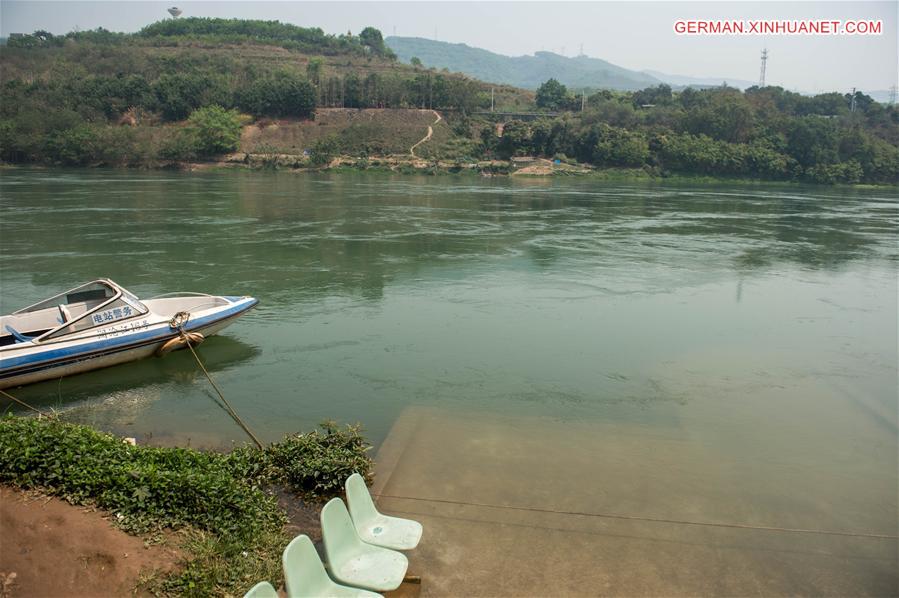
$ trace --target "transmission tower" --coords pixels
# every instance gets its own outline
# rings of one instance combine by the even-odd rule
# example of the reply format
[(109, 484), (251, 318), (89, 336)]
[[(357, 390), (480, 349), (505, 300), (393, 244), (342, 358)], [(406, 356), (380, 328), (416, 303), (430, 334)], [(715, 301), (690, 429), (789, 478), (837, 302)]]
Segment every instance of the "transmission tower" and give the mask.
[(898, 86), (894, 85), (890, 88), (889, 103), (891, 105), (896, 105), (897, 97), (897, 87)]
[(765, 81), (766, 77), (766, 65), (768, 57), (768, 51), (765, 47), (761, 54), (761, 63), (760, 74), (759, 87), (763, 89), (766, 85)]
[(850, 108), (850, 112), (855, 112), (856, 110), (857, 101), (856, 94), (856, 89), (854, 86), (851, 90)]

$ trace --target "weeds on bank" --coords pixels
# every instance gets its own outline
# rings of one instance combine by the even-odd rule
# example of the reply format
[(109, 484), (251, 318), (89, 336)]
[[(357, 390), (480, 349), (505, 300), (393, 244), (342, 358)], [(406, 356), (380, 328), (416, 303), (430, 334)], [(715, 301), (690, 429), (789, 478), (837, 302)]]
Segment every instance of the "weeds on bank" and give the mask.
[(319, 499), (339, 493), (345, 478), (356, 471), (370, 478), (371, 466), (367, 445), (358, 427), (341, 428), (329, 421), (311, 433), (291, 435), (262, 450), (244, 447), (225, 454), (188, 449), (132, 446), (114, 436), (52, 418), (6, 416), (0, 420), (0, 482), (26, 489), (33, 488), (60, 497), (73, 504), (98, 506), (110, 512), (117, 524), (130, 533), (147, 534), (166, 528), (185, 530), (184, 552), (187, 556), (180, 569), (163, 577), (146, 578), (144, 587), (155, 593), (170, 595), (202, 595), (241, 594), (263, 578), (277, 584), (281, 581), (280, 553), (290, 539), (283, 530), (287, 517), (266, 489), (278, 483), (308, 498)]

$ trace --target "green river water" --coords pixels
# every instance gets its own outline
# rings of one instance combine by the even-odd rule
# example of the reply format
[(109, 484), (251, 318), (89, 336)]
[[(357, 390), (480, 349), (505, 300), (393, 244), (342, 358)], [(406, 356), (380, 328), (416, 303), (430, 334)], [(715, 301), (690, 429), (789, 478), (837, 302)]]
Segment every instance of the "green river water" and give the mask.
[[(785, 186), (608, 183), (584, 179), (531, 180), (392, 176), (380, 174), (200, 173), (56, 170), (5, 170), (0, 201), (0, 306), (5, 313), (96, 277), (109, 277), (141, 296), (181, 290), (258, 297), (259, 306), (198, 349), (225, 394), (260, 437), (269, 442), (327, 419), (363, 423), (368, 438), (378, 447), (407, 407), (437, 408), (452, 413), (548, 417), (558, 422), (596, 422), (688, 437), (707, 455), (755, 463), (754, 476), (814, 471), (824, 481), (815, 496), (857, 516), (846, 525), (895, 535), (897, 472), (897, 286), (899, 199), (894, 191)], [(66, 412), (66, 418), (153, 443), (220, 447), (247, 439), (220, 407), (188, 352), (178, 353), (11, 391), (25, 401)]]

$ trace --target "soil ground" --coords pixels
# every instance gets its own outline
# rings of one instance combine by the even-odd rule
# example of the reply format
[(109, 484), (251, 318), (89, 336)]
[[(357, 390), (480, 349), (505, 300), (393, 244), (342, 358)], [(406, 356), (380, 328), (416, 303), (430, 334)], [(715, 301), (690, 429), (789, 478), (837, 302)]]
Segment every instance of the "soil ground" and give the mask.
[[(133, 595), (142, 574), (148, 574), (155, 570), (162, 572), (175, 568), (181, 557), (180, 553), (170, 546), (158, 545), (145, 546), (143, 539), (128, 534), (114, 527), (102, 512), (72, 505), (62, 500), (0, 486), (0, 598), (56, 597), (61, 596), (90, 598)], [(311, 538), (323, 557), (319, 516), (321, 505), (303, 502), (281, 491), (278, 495), (279, 504), (288, 514), (287, 529), (290, 535), (305, 534)], [(418, 596), (421, 586), (415, 583), (404, 583), (400, 588), (387, 594), (392, 598), (413, 598)], [(285, 595), (282, 587), (279, 595)]]
[(77, 596), (91, 597), (131, 595), (142, 573), (173, 568), (181, 556), (171, 547), (157, 545), (145, 546), (144, 540), (117, 529), (100, 512), (73, 506), (63, 500), (32, 495), (0, 486), (0, 596), (20, 597)]

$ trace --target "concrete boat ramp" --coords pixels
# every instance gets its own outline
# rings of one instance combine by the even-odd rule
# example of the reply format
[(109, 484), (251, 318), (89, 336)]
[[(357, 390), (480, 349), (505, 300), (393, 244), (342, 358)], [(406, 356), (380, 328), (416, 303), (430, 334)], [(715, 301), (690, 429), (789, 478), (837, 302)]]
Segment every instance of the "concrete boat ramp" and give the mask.
[[(833, 480), (823, 473), (769, 462), (760, 474), (734, 454), (711, 454), (697, 437), (645, 425), (561, 420), (545, 417), (474, 413), (461, 415), (434, 408), (412, 407), (402, 413), (377, 455), (377, 477), (372, 490), (382, 511), (419, 520), (426, 529), (420, 546), (410, 554), (410, 573), (423, 577), (420, 588), (401, 587), (399, 595), (446, 596), (654, 596), (897, 595), (897, 540), (703, 525), (709, 523), (785, 528), (853, 530), (882, 520), (853, 506), (848, 488), (822, 500), (823, 487), (833, 488)], [(896, 531), (866, 529), (891, 536)], [(836, 514), (833, 503), (846, 502)]]

